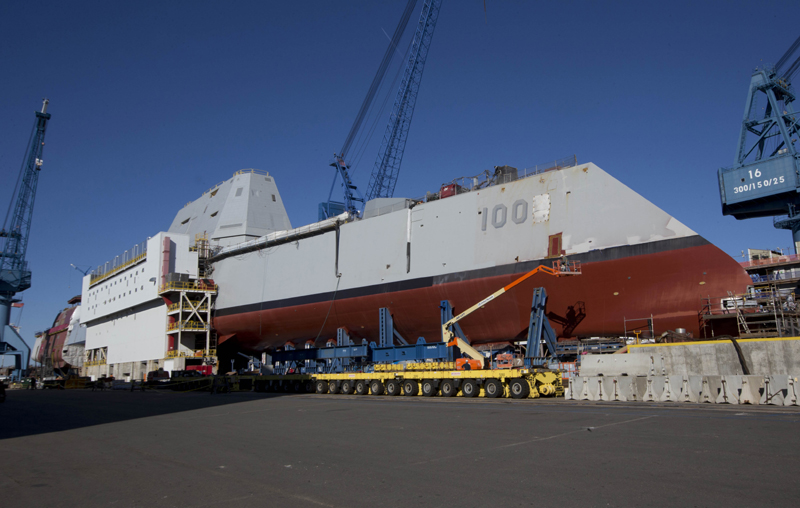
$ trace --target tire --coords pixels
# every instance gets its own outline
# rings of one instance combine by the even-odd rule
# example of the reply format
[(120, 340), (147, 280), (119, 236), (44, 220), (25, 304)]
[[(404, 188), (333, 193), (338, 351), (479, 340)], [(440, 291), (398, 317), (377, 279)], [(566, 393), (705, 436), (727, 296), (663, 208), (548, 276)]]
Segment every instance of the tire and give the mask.
[(379, 380), (375, 380), (370, 383), (370, 390), (372, 394), (373, 395), (383, 395), (384, 391), (384, 385)]
[(477, 397), (480, 391), (480, 389), (475, 381), (471, 380), (465, 380), (462, 384), (462, 388), (461, 386), (463, 396), (470, 398)]
[(321, 394), (329, 393), (328, 392), (329, 387), (327, 382), (323, 380), (320, 380), (316, 381), (316, 393)]
[(364, 380), (358, 380), (355, 384), (355, 391), (356, 395), (365, 395), (369, 393), (369, 388), (368, 383)]
[(422, 392), (423, 396), (430, 397), (435, 396), (438, 391), (435, 384), (434, 380), (423, 380), (422, 385)]
[(440, 389), (442, 397), (452, 397), (456, 395), (457, 391), (455, 384), (452, 380), (444, 380), (441, 384)]
[(304, 391), (304, 387), (302, 381), (297, 381), (292, 384), (292, 391), (295, 393), (303, 393)]
[(501, 382), (495, 379), (491, 379), (485, 382), (484, 388), (486, 397), (491, 398), (501, 398), (504, 394), (504, 390), (503, 386)]
[(312, 393), (316, 390), (315, 389), (313, 381), (309, 380), (303, 383), (304, 389), (305, 389), (305, 393)]
[(515, 399), (522, 399), (527, 398), (530, 392), (530, 387), (528, 383), (525, 379), (521, 378), (512, 379), (509, 385), (511, 396)]
[(419, 383), (415, 380), (404, 380), (403, 387), (404, 395), (409, 396), (414, 396), (418, 395), (419, 391)]
[(341, 384), (341, 393), (349, 395), (354, 393), (354, 388), (353, 381), (348, 380), (344, 380)]
[(335, 394), (339, 393), (339, 385), (335, 382), (337, 381), (330, 381), (328, 385), (328, 389), (330, 394)]
[(386, 382), (386, 394), (390, 396), (394, 396), (399, 395), (401, 391), (401, 387), (400, 383), (396, 380), (390, 380)]

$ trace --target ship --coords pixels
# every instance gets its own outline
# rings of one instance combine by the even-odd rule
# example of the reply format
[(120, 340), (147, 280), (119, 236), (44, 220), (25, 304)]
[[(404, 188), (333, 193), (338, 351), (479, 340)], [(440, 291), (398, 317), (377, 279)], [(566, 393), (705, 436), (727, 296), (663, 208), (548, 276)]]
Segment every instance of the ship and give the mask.
[(60, 311), (54, 320), (52, 327), (37, 334), (32, 354), (32, 359), (37, 362), (51, 375), (57, 373), (66, 374), (72, 369), (78, 370), (83, 364), (86, 327), (80, 324), (80, 309), (81, 295), (77, 295), (66, 302), (71, 306)]
[(379, 308), (389, 308), (398, 340), (409, 343), (441, 341), (441, 302), (448, 301), (458, 313), (534, 268), (564, 259), (581, 264), (581, 274), (573, 277), (534, 276), (460, 323), (471, 344), (512, 343), (525, 340), (529, 324), (533, 288), (544, 287), (548, 294), (547, 315), (560, 338), (619, 337), (644, 324), (655, 334), (679, 328), (700, 337), (700, 309), (708, 295), (743, 294), (751, 280), (741, 265), (716, 246), (593, 163), (563, 162), (523, 171), (503, 165), (476, 176), (453, 181), (420, 198), (384, 198), (368, 201), (359, 216), (347, 213), (307, 226), (292, 228), (273, 175), (255, 170), (241, 171), (178, 211), (168, 232), (191, 235), (209, 234), (213, 246), (207, 271), (219, 288), (212, 319), (220, 350), (255, 352), (326, 345), (343, 328), (354, 344), (376, 341), (380, 331)]

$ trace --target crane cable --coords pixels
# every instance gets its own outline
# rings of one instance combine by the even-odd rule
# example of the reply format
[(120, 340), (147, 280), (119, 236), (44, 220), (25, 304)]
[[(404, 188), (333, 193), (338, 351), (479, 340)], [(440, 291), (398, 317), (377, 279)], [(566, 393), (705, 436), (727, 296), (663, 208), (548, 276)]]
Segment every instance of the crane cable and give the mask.
[(370, 86), (370, 88), (364, 100), (342, 148), (340, 152), (341, 157), (345, 157), (355, 136), (360, 129), (363, 120), (381, 83), (394, 54), (395, 49), (399, 40), (404, 32), (411, 15), (416, 5), (417, 0), (408, 0), (407, 4), (402, 17), (396, 28), (382, 61)]

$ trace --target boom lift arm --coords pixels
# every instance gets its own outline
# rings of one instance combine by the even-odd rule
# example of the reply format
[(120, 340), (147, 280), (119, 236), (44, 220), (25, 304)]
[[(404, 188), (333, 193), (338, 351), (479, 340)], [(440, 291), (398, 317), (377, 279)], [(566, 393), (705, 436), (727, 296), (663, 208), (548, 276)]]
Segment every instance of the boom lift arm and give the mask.
[[(577, 275), (581, 273), (579, 262), (567, 262), (559, 260), (555, 262), (553, 267), (540, 265), (485, 298), (446, 322), (442, 324), (442, 337), (449, 347), (456, 346), (464, 353), (474, 360), (478, 361), (482, 367), (485, 357), (458, 335), (454, 329), (456, 324), (462, 319), (483, 307), (534, 275), (539, 272), (558, 277), (562, 276)], [(542, 328), (541, 322), (536, 322), (537, 328)], [(528, 348), (534, 347), (529, 342)]]

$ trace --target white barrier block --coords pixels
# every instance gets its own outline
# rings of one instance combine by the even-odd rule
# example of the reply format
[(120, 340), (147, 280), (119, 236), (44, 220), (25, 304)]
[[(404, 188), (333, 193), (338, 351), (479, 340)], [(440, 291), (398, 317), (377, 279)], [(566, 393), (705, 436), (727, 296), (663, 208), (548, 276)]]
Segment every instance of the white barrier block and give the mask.
[(604, 394), (604, 388), (603, 383), (605, 377), (599, 376), (597, 377), (592, 377), (590, 382), (589, 391), (592, 398), (589, 400), (598, 401), (606, 400)]
[(682, 376), (681, 383), (681, 392), (679, 398), (680, 402), (696, 403), (700, 402), (700, 395), (703, 384), (703, 380), (702, 376)]
[(721, 386), (719, 394), (715, 402), (718, 404), (738, 404), (738, 394), (741, 387), (741, 376), (735, 375), (727, 375), (725, 376), (721, 376)]
[(622, 377), (615, 377), (611, 378), (612, 382), (612, 386), (611, 395), (610, 399), (614, 401), (623, 401), (623, 402), (628, 400), (626, 393), (630, 391), (631, 378), (626, 376)]
[(664, 379), (663, 391), (660, 397), (660, 401), (665, 402), (674, 402), (679, 400), (680, 386), (681, 386), (682, 376), (665, 376)]
[(798, 381), (798, 378), (794, 376), (789, 376), (787, 381), (787, 391), (784, 397), (784, 406), (795, 406), (800, 405), (798, 402), (798, 389), (797, 385)]
[(576, 378), (573, 377), (568, 379), (568, 384), (565, 390), (564, 397), (565, 395), (565, 400), (576, 400), (575, 396), (574, 396), (577, 383)]
[(747, 404), (758, 405), (760, 402), (760, 391), (764, 386), (764, 376), (746, 375), (742, 377), (742, 386), (739, 395), (739, 404)]
[(647, 378), (645, 391), (642, 397), (642, 401), (647, 402), (654, 402), (659, 401), (664, 388), (665, 378), (664, 376), (652, 376)]
[(787, 390), (789, 376), (783, 375), (777, 376), (767, 376), (764, 380), (764, 386), (759, 403), (763, 405), (766, 404), (784, 406), (784, 396)]
[(590, 394), (589, 390), (590, 378), (581, 377), (582, 381), (583, 379), (579, 400), (592, 400), (591, 394)]
[(616, 383), (616, 377), (601, 377), (601, 385), (602, 391), (600, 394), (600, 400), (605, 401), (612, 401), (617, 400), (616, 397), (617, 388)]
[(718, 396), (721, 390), (721, 376), (716, 375), (702, 376), (702, 385), (700, 395), (700, 402), (705, 403), (715, 403)]

